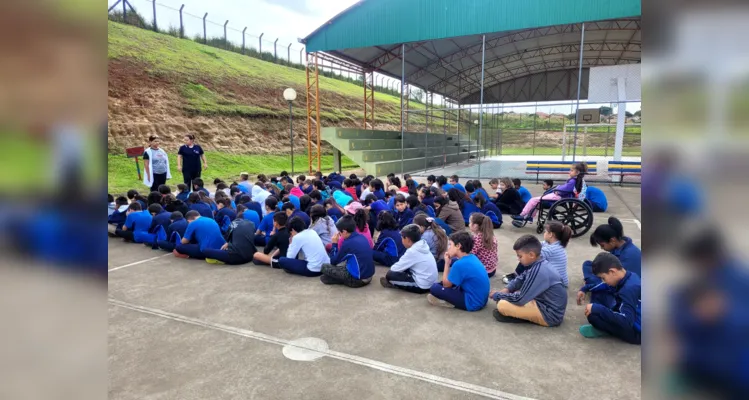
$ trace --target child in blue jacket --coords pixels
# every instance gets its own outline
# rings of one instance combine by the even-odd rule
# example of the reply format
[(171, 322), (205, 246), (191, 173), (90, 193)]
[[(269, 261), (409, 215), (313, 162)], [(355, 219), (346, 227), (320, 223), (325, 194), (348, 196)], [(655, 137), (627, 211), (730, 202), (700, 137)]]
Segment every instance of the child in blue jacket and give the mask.
[(407, 200), (404, 195), (399, 193), (395, 197), (394, 203), (394, 207), (396, 211), (394, 216), (398, 227), (398, 231), (407, 225), (412, 223), (414, 215), (414, 213), (408, 206)]
[[(631, 238), (624, 236), (623, 227), (620, 221), (614, 217), (610, 217), (607, 224), (598, 226), (590, 237), (590, 245), (597, 246), (618, 258), (624, 269), (641, 277), (641, 250), (633, 243)], [(578, 298), (591, 291), (591, 302), (601, 304), (609, 308), (614, 306), (615, 299), (612, 293), (612, 288), (605, 284), (592, 270), (592, 261), (584, 261), (582, 268), (584, 277), (585, 285), (581, 287), (578, 293)]]
[(181, 212), (177, 211), (171, 213), (170, 218), (171, 223), (168, 227), (166, 233), (166, 239), (157, 241), (158, 247), (166, 251), (171, 252), (175, 249), (176, 245), (181, 243), (181, 240), (185, 233), (188, 226), (188, 223)]
[[(624, 268), (619, 258), (609, 252), (602, 252), (592, 261), (592, 272), (601, 279), (603, 283), (614, 289), (613, 294), (615, 301), (612, 307), (596, 303), (586, 304), (585, 315), (590, 324), (581, 326), (579, 330), (584, 337), (593, 338), (611, 335), (633, 344), (641, 344), (641, 281), (638, 275)], [(582, 298), (578, 296), (578, 305), (581, 305)]]
[[(344, 215), (336, 225), (339, 232), (332, 238), (332, 252), (330, 264), (324, 264), (321, 269), (322, 275), (320, 279), (323, 284), (342, 284), (349, 287), (356, 288), (363, 287), (370, 283), (375, 270), (373, 260), (372, 250), (367, 239), (357, 232), (356, 224), (352, 215)], [(342, 247), (338, 249), (339, 236), (344, 239)]]
[(400, 231), (394, 218), (390, 212), (381, 212), (378, 218), (377, 229), (380, 233), (377, 241), (374, 246), (373, 253), (373, 260), (377, 263), (389, 267), (396, 263), (406, 250), (402, 243)]

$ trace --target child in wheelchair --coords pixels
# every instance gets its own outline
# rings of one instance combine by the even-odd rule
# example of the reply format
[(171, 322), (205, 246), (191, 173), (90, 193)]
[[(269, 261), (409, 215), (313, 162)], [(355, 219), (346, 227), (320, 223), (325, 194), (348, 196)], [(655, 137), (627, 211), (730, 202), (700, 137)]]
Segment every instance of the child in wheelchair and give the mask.
[(574, 197), (583, 192), (584, 177), (587, 172), (587, 167), (586, 163), (582, 162), (574, 164), (570, 169), (569, 174), (569, 179), (563, 184), (555, 187), (547, 191), (541, 196), (531, 198), (527, 203), (519, 215), (512, 216), (513, 220), (524, 222), (532, 222), (540, 202), (543, 200), (557, 201), (566, 198)]

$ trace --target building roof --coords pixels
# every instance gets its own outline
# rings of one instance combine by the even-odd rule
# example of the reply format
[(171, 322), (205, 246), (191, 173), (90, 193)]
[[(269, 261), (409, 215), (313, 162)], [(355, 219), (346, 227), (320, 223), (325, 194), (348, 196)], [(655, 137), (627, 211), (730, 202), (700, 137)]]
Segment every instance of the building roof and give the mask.
[(585, 41), (583, 47), (583, 98), (587, 97), (587, 69), (594, 66), (641, 63), (640, 0), (463, 0), (362, 0), (329, 21), (304, 39), (308, 52), (321, 51), (369, 70), (401, 80), (401, 45), (405, 43), (405, 75), (408, 83), (463, 103), (479, 103), (482, 35), (486, 35), (486, 50), (484, 103), (565, 100), (576, 98), (581, 29), (581, 23), (585, 21)]

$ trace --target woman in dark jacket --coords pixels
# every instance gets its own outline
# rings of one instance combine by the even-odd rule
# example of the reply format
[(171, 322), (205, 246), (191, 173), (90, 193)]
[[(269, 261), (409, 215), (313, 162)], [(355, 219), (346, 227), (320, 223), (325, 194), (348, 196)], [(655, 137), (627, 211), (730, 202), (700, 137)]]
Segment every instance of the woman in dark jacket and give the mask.
[(500, 179), (500, 187), (501, 193), (498, 197), (495, 204), (503, 214), (516, 215), (521, 212), (525, 204), (522, 200), (520, 195), (509, 178), (505, 177)]

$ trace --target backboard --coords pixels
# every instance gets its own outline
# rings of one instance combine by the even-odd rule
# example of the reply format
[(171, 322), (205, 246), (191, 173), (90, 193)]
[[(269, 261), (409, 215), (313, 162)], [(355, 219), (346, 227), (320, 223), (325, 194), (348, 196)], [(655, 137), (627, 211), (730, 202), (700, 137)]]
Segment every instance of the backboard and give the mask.
[(589, 124), (600, 123), (600, 111), (597, 107), (593, 109), (579, 109), (577, 113), (577, 122), (580, 124)]
[[(640, 64), (627, 64), (620, 65), (590, 68), (588, 92), (588, 103), (606, 103), (624, 101), (641, 101), (641, 68)], [(625, 85), (625, 99), (619, 99), (618, 96), (617, 78), (623, 78)]]

